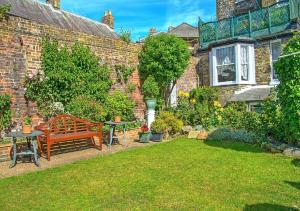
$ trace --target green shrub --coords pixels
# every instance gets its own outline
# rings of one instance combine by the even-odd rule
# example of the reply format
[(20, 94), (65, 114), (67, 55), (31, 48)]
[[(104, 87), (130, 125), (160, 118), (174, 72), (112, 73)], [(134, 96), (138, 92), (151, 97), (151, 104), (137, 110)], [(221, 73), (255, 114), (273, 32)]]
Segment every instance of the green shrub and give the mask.
[(149, 75), (143, 84), (142, 87), (142, 91), (144, 95), (144, 96), (146, 99), (149, 98), (157, 98), (159, 94), (159, 87), (157, 82), (156, 82), (154, 77), (150, 75), (150, 77)]
[(5, 129), (10, 125), (11, 121), (12, 114), (11, 111), (11, 99), (9, 95), (5, 94), (6, 95), (0, 95), (0, 133), (1, 135), (1, 131)]
[(215, 130), (209, 134), (207, 140), (229, 141), (237, 141), (252, 144), (257, 143), (261, 141), (260, 137), (259, 137), (255, 134), (251, 132), (249, 132), (243, 129), (237, 130), (232, 130), (225, 128), (220, 128)]
[(262, 111), (262, 117), (263, 127), (266, 136), (271, 137), (277, 141), (279, 142), (282, 141), (287, 141), (287, 125), (285, 124), (284, 115), (283, 115), (281, 107), (275, 97), (274, 93), (272, 97), (264, 102), (263, 104)]
[(219, 95), (219, 89), (214, 87), (201, 87), (199, 88), (193, 89), (190, 93), (190, 97), (193, 99), (195, 99), (197, 103), (202, 104), (204, 103), (213, 104), (214, 101), (218, 101)]
[(241, 129), (240, 130), (232, 131), (230, 137), (231, 140), (236, 141), (252, 144), (256, 143), (260, 140), (259, 139), (254, 133), (246, 131), (247, 130)]
[(11, 5), (1, 5), (0, 8), (0, 19), (4, 17), (11, 9)]
[(122, 28), (121, 29), (119, 33), (119, 36), (121, 40), (122, 40), (128, 44), (131, 43), (132, 39), (131, 36), (131, 32), (130, 30), (126, 30)]
[(104, 105), (107, 115), (107, 119), (112, 120), (113, 120), (115, 116), (121, 116), (123, 121), (132, 121), (134, 118), (134, 111), (135, 103), (130, 99), (129, 99), (128, 95), (119, 91), (117, 91), (111, 95), (109, 95)]
[(60, 102), (66, 107), (71, 101), (79, 96), (85, 95), (86, 96), (90, 96), (98, 102), (104, 103), (111, 87), (110, 70), (105, 66), (99, 66), (99, 58), (87, 47), (80, 44), (75, 44), (70, 49), (66, 47), (60, 48), (59, 42), (45, 39), (42, 43), (42, 73), (35, 76), (33, 78), (27, 77), (25, 84), (26, 90), (26, 98), (37, 103), (40, 110), (47, 110), (43, 108), (48, 106), (56, 102)]
[(219, 128), (217, 129), (212, 131), (208, 136), (207, 140), (217, 140), (221, 141), (226, 140), (230, 140), (231, 138), (231, 131), (229, 129), (225, 128)]
[(278, 60), (275, 65), (276, 72), (278, 76), (280, 83), (277, 88), (278, 90), (278, 99), (281, 106), (284, 117), (284, 121), (286, 125), (286, 137), (288, 141), (293, 142), (300, 142), (300, 79), (300, 53), (299, 55), (300, 47), (300, 35), (298, 34), (291, 38), (283, 50), (283, 55), (287, 55)]
[(155, 133), (167, 133), (168, 129), (168, 125), (167, 124), (163, 119), (159, 118), (158, 118), (152, 123), (151, 127), (151, 131)]
[(163, 128), (167, 127), (165, 131), (167, 133), (171, 135), (174, 135), (181, 132), (183, 126), (183, 122), (175, 117), (173, 113), (164, 111), (165, 112), (162, 112), (157, 116), (155, 121), (162, 124), (163, 122)]
[(66, 108), (66, 111), (75, 116), (81, 118), (86, 119), (90, 121), (97, 122), (104, 122), (107, 115), (100, 103), (99, 103), (91, 97), (87, 96), (78, 96), (78, 97), (71, 101)]

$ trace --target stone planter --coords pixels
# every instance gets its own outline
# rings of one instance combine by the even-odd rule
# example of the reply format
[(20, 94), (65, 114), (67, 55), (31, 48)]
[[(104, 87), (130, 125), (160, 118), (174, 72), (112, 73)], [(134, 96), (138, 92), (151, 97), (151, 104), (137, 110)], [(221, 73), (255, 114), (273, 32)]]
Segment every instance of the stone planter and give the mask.
[(147, 108), (150, 109), (155, 109), (156, 105), (156, 99), (146, 99)]
[(163, 140), (164, 134), (165, 133), (152, 133), (151, 136), (150, 140), (156, 142), (161, 142)]
[(142, 143), (149, 143), (150, 137), (151, 137), (151, 133), (149, 132), (147, 133), (140, 133), (139, 136), (139, 142)]

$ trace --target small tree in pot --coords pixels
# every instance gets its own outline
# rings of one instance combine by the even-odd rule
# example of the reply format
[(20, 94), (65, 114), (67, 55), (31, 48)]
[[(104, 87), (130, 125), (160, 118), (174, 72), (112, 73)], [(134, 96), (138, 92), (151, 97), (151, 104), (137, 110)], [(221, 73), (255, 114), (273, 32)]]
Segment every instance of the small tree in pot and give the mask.
[(153, 76), (149, 75), (151, 76), (148, 76), (144, 83), (142, 87), (142, 91), (144, 95), (145, 100), (148, 107), (148, 108), (152, 108), (154, 109), (156, 105), (156, 98), (158, 97), (159, 93), (159, 88), (158, 84), (155, 80)]
[(153, 141), (155, 141), (159, 142), (163, 140), (164, 136), (164, 134), (167, 134), (168, 132), (168, 126), (165, 122), (165, 121), (161, 119), (156, 119), (158, 120), (155, 120), (151, 126), (151, 132), (152, 134), (150, 139)]

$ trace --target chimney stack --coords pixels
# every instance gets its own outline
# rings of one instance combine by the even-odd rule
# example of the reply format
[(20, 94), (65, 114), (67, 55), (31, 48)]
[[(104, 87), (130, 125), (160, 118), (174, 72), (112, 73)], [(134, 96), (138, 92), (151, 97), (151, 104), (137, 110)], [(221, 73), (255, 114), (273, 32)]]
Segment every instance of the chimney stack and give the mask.
[(107, 25), (112, 29), (114, 29), (114, 18), (112, 14), (111, 10), (107, 10), (102, 18), (102, 23), (106, 24)]
[(53, 8), (59, 10), (60, 10), (60, 0), (46, 0), (46, 3), (52, 5)]
[(152, 28), (151, 28), (149, 32), (150, 36), (155, 35), (157, 32), (156, 28), (154, 27)]

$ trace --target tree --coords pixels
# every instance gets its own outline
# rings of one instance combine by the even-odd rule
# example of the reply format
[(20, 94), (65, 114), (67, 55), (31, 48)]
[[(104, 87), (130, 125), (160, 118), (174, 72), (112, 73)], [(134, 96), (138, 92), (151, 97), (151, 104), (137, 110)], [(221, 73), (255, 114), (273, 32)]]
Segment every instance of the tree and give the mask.
[(145, 80), (148, 76), (152, 75), (160, 87), (160, 93), (161, 97), (165, 100), (165, 105), (168, 105), (169, 98), (173, 89), (176, 84), (177, 80), (184, 72), (188, 65), (190, 54), (187, 44), (184, 40), (173, 35), (165, 34), (161, 34), (156, 36), (150, 36), (146, 39), (142, 50), (139, 56), (140, 62), (139, 70), (141, 74), (142, 80)]
[(130, 44), (132, 40), (131, 36), (131, 32), (130, 30), (126, 30), (122, 28), (121, 27), (119, 34), (120, 39), (129, 44), (129, 42)]
[(280, 105), (281, 105), (287, 130), (288, 140), (292, 142), (296, 141), (300, 142), (300, 53), (300, 35), (298, 34), (291, 38), (283, 50), (283, 56), (276, 62), (275, 67), (280, 83), (277, 88), (278, 90), (278, 97)]

